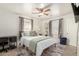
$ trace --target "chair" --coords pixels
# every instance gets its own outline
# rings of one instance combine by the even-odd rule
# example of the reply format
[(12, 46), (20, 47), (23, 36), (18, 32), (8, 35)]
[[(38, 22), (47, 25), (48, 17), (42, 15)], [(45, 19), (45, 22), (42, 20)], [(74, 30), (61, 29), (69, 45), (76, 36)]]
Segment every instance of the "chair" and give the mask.
[(0, 42), (0, 51), (2, 51), (3, 47), (2, 42)]
[(17, 41), (17, 37), (15, 36), (13, 36), (9, 38), (9, 43), (10, 49), (12, 49), (16, 48)]
[(8, 42), (8, 39), (6, 38), (0, 38), (0, 43), (1, 51), (6, 51), (7, 53), (7, 49), (9, 48)]
[(9, 47), (8, 41), (7, 40), (3, 42), (3, 50), (7, 52)]

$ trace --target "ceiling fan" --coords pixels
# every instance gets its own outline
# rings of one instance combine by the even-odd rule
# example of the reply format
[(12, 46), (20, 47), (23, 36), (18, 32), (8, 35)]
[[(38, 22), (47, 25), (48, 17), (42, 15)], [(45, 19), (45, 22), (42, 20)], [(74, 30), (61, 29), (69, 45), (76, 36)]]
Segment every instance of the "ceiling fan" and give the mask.
[(52, 10), (49, 8), (52, 4), (48, 4), (45, 6), (44, 4), (44, 7), (40, 8), (42, 7), (36, 7), (33, 13), (34, 14), (39, 14), (40, 17), (41, 15), (42, 14), (48, 16), (50, 11)]

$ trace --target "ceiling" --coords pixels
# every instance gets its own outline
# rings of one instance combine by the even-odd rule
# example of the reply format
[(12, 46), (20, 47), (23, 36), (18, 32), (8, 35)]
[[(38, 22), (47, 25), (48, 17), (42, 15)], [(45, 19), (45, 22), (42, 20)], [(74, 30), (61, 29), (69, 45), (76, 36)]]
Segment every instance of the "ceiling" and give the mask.
[[(32, 14), (33, 8), (35, 7), (39, 7), (39, 4), (41, 3), (0, 3), (0, 9), (9, 10), (7, 11), (13, 12), (17, 14), (24, 15), (29, 17), (42, 18), (48, 18), (52, 17), (59, 16), (70, 13), (71, 12), (72, 12), (71, 4), (67, 3), (50, 3), (53, 4), (49, 7), (51, 10), (50, 15), (48, 16), (42, 15), (44, 16), (38, 17), (38, 15), (36, 14)], [(46, 3), (43, 4), (46, 5)]]

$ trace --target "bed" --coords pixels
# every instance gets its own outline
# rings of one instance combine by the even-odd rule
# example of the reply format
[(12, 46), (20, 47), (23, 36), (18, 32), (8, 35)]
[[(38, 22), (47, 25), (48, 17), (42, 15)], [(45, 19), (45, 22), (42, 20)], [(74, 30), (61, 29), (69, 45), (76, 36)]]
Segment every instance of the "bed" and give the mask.
[[(20, 41), (21, 45), (26, 45), (24, 46), (29, 48), (28, 49), (32, 51), (34, 53), (35, 53), (36, 56), (40, 56), (42, 54), (43, 50), (49, 47), (54, 44), (59, 42), (59, 39), (58, 38), (54, 38), (47, 36), (24, 36), (20, 38), (22, 39)], [(41, 39), (41, 40), (40, 41), (40, 39)], [(38, 42), (38, 40), (39, 40), (39, 41)]]

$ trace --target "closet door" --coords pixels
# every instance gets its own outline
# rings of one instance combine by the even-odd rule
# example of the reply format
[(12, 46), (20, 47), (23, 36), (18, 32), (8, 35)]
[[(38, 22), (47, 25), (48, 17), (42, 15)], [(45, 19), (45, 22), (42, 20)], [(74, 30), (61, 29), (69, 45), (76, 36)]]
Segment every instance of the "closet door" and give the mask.
[(51, 25), (52, 29), (51, 27), (51, 33), (53, 37), (58, 37), (59, 29), (59, 20), (55, 20), (53, 21), (52, 21)]

